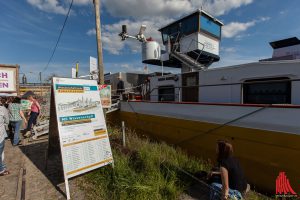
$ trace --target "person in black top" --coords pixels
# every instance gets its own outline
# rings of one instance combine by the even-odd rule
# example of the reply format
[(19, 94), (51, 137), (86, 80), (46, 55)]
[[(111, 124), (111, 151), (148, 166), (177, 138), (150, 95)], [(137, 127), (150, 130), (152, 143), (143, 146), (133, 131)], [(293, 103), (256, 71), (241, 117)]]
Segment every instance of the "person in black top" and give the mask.
[(247, 187), (247, 183), (242, 169), (238, 160), (233, 155), (233, 147), (229, 142), (221, 140), (217, 142), (217, 161), (220, 169), (218, 173), (221, 175), (222, 185), (218, 183), (212, 183), (213, 190), (211, 194), (211, 199), (220, 199), (218, 193), (222, 192), (221, 193), (221, 199), (242, 199), (242, 195), (246, 191)]
[(118, 77), (118, 81), (119, 80), (117, 84), (117, 94), (122, 95), (123, 94), (125, 90), (124, 85), (124, 81), (120, 78), (122, 77)]

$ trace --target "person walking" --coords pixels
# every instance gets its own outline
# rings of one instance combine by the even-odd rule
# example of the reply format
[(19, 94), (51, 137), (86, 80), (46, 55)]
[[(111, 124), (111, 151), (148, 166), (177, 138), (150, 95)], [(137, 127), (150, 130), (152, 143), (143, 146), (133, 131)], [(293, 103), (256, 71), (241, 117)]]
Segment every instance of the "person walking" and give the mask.
[(5, 125), (9, 123), (9, 118), (7, 110), (2, 104), (2, 102), (1, 101), (0, 108), (0, 176), (4, 176), (10, 174), (8, 170), (6, 169), (6, 165), (4, 164), (3, 159), (4, 153), (5, 139), (7, 136)]
[(20, 129), (22, 125), (22, 119), (26, 125), (27, 121), (21, 108), (22, 108), (21, 103), (21, 99), (18, 97), (17, 97), (9, 104), (8, 108), (9, 112), (9, 118), (11, 127), (14, 131), (13, 140), (13, 146), (16, 146), (21, 144), (20, 137), (19, 138), (20, 130)]
[(124, 85), (124, 81), (122, 79), (120, 75), (118, 78), (117, 89), (117, 93), (119, 96), (121, 101), (122, 99), (123, 101), (122, 95), (125, 91)]
[(25, 137), (30, 137), (31, 135), (31, 130), (32, 126), (36, 124), (38, 116), (40, 112), (41, 107), (40, 106), (40, 105), (36, 99), (31, 95), (29, 97), (28, 95), (28, 100), (32, 103), (31, 108), (31, 112), (28, 114), (30, 115), (27, 126), (25, 134)]

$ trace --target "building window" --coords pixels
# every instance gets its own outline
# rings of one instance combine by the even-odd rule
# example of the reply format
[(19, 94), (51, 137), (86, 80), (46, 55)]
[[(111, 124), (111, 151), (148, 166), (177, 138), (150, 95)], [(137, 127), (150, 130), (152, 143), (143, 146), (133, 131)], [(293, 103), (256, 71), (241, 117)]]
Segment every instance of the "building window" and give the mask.
[(211, 19), (204, 15), (201, 15), (200, 18), (200, 30), (209, 34), (215, 37), (220, 38), (221, 34), (221, 26), (219, 25)]
[(243, 85), (243, 95), (244, 103), (253, 104), (291, 104), (291, 82), (289, 78), (283, 77), (281, 78), (259, 79), (245, 81)]
[(158, 100), (161, 101), (175, 101), (175, 89), (173, 85), (168, 85), (170, 86), (160, 86), (158, 89)]

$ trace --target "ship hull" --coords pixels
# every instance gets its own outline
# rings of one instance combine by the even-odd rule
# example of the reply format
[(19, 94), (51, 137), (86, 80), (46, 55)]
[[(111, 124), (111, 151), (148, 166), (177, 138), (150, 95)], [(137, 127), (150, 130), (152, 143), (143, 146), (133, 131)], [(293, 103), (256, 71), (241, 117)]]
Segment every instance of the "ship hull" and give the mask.
[[(249, 183), (262, 190), (275, 194), (275, 183), (279, 172), (285, 171), (295, 191), (299, 188), (300, 172), (300, 136), (298, 131), (300, 130), (300, 124), (295, 124), (295, 117), (300, 113), (300, 109), (296, 108), (277, 108), (248, 106), (250, 107), (213, 105), (189, 104), (152, 103), (140, 102), (122, 102), (120, 115), (127, 125), (139, 132), (142, 132), (154, 138), (180, 147), (189, 153), (198, 157), (206, 159), (215, 160), (216, 141), (220, 139), (226, 139), (233, 143), (235, 156), (240, 160)], [(278, 116), (273, 114), (278, 112)]]

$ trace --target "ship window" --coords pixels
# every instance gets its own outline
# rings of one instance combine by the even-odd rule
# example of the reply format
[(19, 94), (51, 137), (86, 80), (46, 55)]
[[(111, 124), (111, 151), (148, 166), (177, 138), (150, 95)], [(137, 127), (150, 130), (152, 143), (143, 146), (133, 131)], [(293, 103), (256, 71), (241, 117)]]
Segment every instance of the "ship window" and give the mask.
[(245, 81), (243, 85), (243, 95), (244, 103), (255, 104), (291, 104), (291, 82), (289, 78), (283, 78), (261, 79), (251, 80)]
[(158, 89), (158, 100), (161, 101), (175, 101), (175, 90), (174, 86), (170, 85), (168, 86), (160, 86)]
[(208, 33), (216, 37), (220, 38), (221, 34), (221, 26), (219, 25), (211, 19), (204, 15), (201, 15), (200, 18), (200, 30)]

